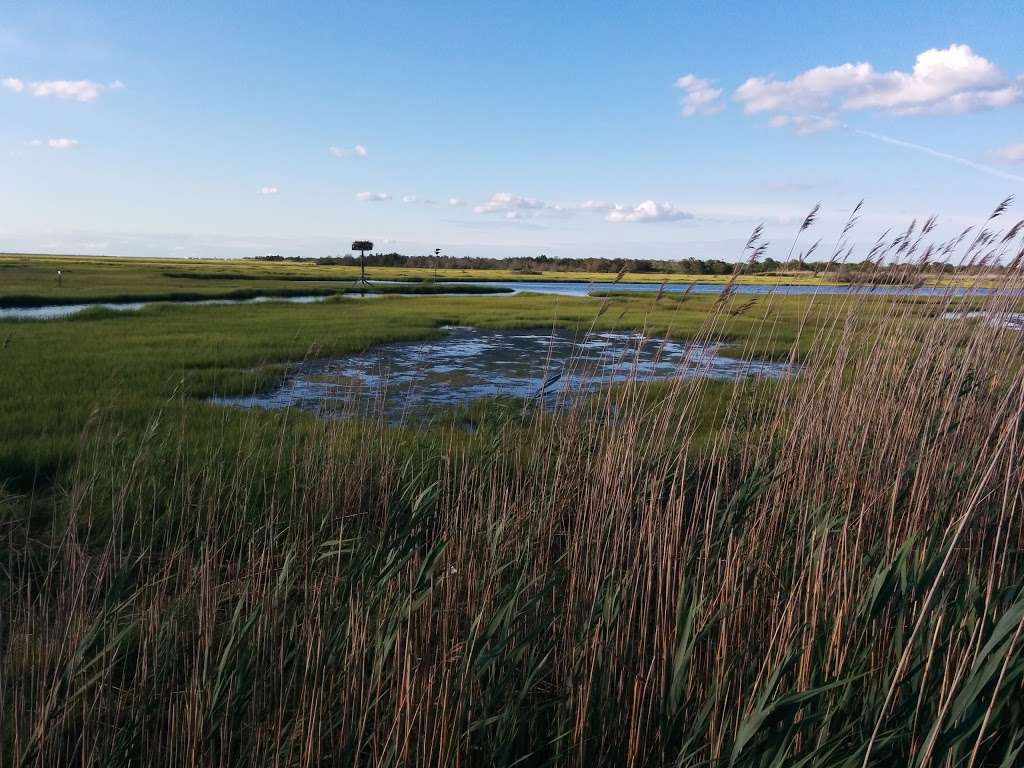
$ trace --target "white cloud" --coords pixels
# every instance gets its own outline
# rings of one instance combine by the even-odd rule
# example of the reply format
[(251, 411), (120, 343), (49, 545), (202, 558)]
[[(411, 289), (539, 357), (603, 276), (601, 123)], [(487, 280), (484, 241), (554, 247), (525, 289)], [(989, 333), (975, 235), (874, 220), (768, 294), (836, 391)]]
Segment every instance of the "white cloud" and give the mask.
[(332, 146), (328, 149), (329, 153), (339, 158), (352, 157), (366, 157), (368, 153), (367, 149), (362, 144), (358, 144), (351, 148), (346, 147)]
[(474, 207), (474, 212), (478, 214), (537, 212), (549, 207), (540, 200), (513, 195), (504, 191), (493, 195), (490, 200)]
[(783, 115), (775, 115), (768, 124), (773, 128), (792, 127), (798, 135), (810, 135), (835, 129), (841, 127), (841, 123), (833, 118), (814, 115)]
[(606, 212), (613, 210), (617, 207), (616, 204), (606, 201), (592, 200), (588, 200), (575, 207), (581, 210), (588, 211)]
[(118, 79), (108, 84), (85, 80), (60, 80), (38, 81), (26, 83), (20, 79), (12, 77), (0, 78), (0, 86), (17, 93), (26, 92), (38, 97), (50, 97), (74, 100), (81, 102), (92, 102), (102, 93), (109, 90), (119, 90), (125, 88), (125, 84)]
[(992, 155), (1000, 161), (1011, 163), (1024, 163), (1024, 143), (1020, 143), (1003, 147), (993, 152)]
[(390, 195), (386, 193), (376, 192), (360, 192), (355, 195), (356, 199), (362, 202), (374, 202), (387, 201), (391, 199)]
[[(518, 222), (525, 227), (528, 220), (541, 218), (566, 217), (583, 213), (604, 214), (605, 221), (616, 223), (665, 222), (695, 219), (694, 214), (680, 209), (669, 203), (658, 203), (650, 199), (635, 205), (623, 205), (601, 200), (589, 200), (576, 204), (550, 204), (535, 198), (515, 195), (505, 192), (493, 194), (489, 200), (473, 207), (474, 213), (490, 216), (500, 216), (501, 221)], [(451, 204), (461, 204), (460, 200)]]
[(691, 73), (676, 79), (675, 86), (684, 92), (682, 103), (682, 113), (687, 116), (708, 115), (720, 112), (725, 107), (721, 101), (722, 90), (714, 88), (711, 81), (700, 78)]
[(404, 195), (400, 200), (404, 203), (414, 203), (418, 201), (417, 195)]
[(877, 110), (896, 115), (953, 114), (1005, 107), (1024, 100), (1024, 77), (1008, 77), (991, 62), (973, 52), (969, 46), (954, 44), (945, 49), (930, 49), (918, 54), (911, 72), (893, 71), (880, 73), (869, 63), (847, 63), (835, 66), (817, 66), (789, 80), (758, 77), (749, 79), (737, 88), (734, 95), (748, 113), (771, 112), (807, 113), (811, 112)]
[(93, 101), (103, 92), (110, 89), (119, 89), (124, 88), (124, 84), (119, 81), (106, 85), (88, 80), (71, 81), (67, 80), (54, 80), (52, 81), (39, 81), (30, 83), (28, 89), (31, 94), (38, 97), (51, 97), (87, 102)]
[(52, 138), (45, 141), (37, 138), (30, 141), (29, 145), (33, 147), (40, 147), (45, 146), (52, 149), (73, 149), (79, 146), (80, 142), (76, 139), (68, 138)]
[(679, 209), (669, 203), (658, 203), (652, 200), (648, 200), (631, 207), (617, 206), (606, 215), (606, 221), (617, 223), (640, 223), (669, 222), (691, 220), (695, 218), (693, 214)]
[(456, 197), (450, 197), (447, 202), (451, 206), (463, 206), (466, 204), (464, 200)]
[(259, 194), (264, 195), (275, 195), (279, 193), (279, 188), (275, 186), (264, 186), (259, 189)]

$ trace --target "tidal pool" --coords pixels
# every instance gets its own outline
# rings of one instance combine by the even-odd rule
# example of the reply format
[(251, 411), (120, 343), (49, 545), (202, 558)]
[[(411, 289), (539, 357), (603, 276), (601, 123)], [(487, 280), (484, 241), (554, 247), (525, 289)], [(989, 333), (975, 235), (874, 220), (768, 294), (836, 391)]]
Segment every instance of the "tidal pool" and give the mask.
[(247, 409), (253, 408), (272, 409), (297, 408), (328, 416), (381, 412), (392, 422), (425, 415), (439, 408), (464, 405), (478, 399), (500, 395), (539, 400), (545, 404), (568, 403), (614, 382), (665, 380), (676, 376), (730, 379), (739, 376), (781, 377), (791, 368), (783, 363), (742, 360), (719, 355), (719, 346), (670, 341), (626, 332), (604, 332), (580, 335), (565, 331), (491, 330), (451, 326), (443, 338), (429, 341), (387, 343), (364, 353), (301, 363), (279, 388), (249, 396), (214, 398), (213, 403)]

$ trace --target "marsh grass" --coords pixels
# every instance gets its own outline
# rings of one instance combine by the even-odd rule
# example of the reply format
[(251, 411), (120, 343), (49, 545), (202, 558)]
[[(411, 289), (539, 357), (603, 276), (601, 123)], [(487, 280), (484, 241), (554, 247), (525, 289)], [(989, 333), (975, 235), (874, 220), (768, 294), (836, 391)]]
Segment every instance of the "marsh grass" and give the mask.
[[(7, 301), (29, 301), (32, 297), (45, 298), (47, 303), (112, 300), (144, 300), (159, 296), (182, 294), (199, 294), (208, 298), (242, 290), (264, 292), (271, 289), (307, 293), (311, 282), (335, 283), (357, 281), (360, 274), (358, 266), (230, 260), (200, 260), (34, 255), (0, 254), (0, 306), (20, 306)], [(475, 281), (555, 281), (612, 282), (615, 273), (583, 272), (552, 272), (525, 274), (512, 270), (367, 267), (369, 280), (395, 280), (421, 283)], [(741, 276), (741, 283), (821, 285), (823, 278), (807, 274), (775, 276)], [(632, 274), (631, 280), (658, 284), (666, 280), (673, 282), (691, 282), (695, 276), (652, 274)], [(722, 283), (728, 276), (706, 275), (698, 278), (701, 282)], [(57, 268), (62, 270), (65, 277), (59, 286), (55, 278)]]
[[(921, 317), (918, 301), (874, 301), (869, 290), (843, 302), (803, 303), (795, 327), (780, 328), (771, 295), (757, 302), (723, 292), (692, 337), (712, 343), (726, 336), (748, 357), (780, 348), (780, 333), (801, 371), (778, 382), (677, 380), (654, 388), (628, 384), (552, 411), (519, 408), (472, 434), (387, 428), (371, 409), (352, 419), (309, 423), (299, 414), (280, 415), (271, 444), (262, 417), (251, 416), (200, 455), (187, 449), (194, 410), (156, 407), (126, 452), (117, 423), (98, 418), (87, 425), (47, 533), (31, 533), (6, 499), (1, 697), (6, 761), (26, 765), (245, 765), (1014, 766), (1024, 757), (1024, 541), (1020, 517), (1024, 494), (1024, 386), (1019, 333), (996, 323), (942, 315), (981, 307), (993, 320), (1018, 306), (1024, 281), (1018, 271), (982, 300), (946, 294)], [(958, 256), (979, 263), (1021, 246), (986, 230)], [(915, 263), (914, 237), (905, 234), (884, 244), (876, 258)], [(608, 296), (591, 315), (591, 328), (609, 321), (620, 300)], [(726, 333), (739, 316), (754, 323), (741, 337)]]

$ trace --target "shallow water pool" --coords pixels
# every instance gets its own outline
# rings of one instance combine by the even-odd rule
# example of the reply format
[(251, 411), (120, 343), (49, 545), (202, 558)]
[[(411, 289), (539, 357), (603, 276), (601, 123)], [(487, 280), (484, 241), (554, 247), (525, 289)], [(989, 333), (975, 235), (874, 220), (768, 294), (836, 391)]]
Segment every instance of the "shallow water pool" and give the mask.
[(648, 381), (669, 379), (676, 376), (731, 379), (737, 376), (782, 376), (790, 369), (786, 364), (763, 361), (746, 361), (724, 356), (717, 345), (703, 345), (652, 338), (635, 333), (607, 332), (579, 335), (566, 331), (492, 330), (456, 327), (446, 329), (446, 336), (436, 340), (384, 344), (364, 353), (302, 363), (277, 389), (249, 396), (216, 398), (215, 403), (232, 407), (273, 409), (298, 408), (329, 416), (382, 411), (391, 422), (423, 415), (438, 408), (465, 405), (477, 399), (502, 395), (520, 398), (537, 398), (550, 406), (559, 401), (567, 403), (607, 385), (631, 380)]

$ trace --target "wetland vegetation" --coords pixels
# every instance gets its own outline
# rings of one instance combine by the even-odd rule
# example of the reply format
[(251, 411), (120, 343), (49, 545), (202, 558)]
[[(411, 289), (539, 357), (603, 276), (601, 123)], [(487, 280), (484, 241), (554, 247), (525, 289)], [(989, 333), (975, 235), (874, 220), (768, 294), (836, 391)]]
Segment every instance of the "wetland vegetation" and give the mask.
[[(262, 765), (1013, 766), (1024, 752), (1024, 535), (1024, 390), (1019, 313), (1024, 282), (1018, 257), (993, 293), (917, 296), (739, 293), (739, 272), (716, 294), (658, 291), (590, 296), (383, 296), (373, 301), (240, 304), (153, 304), (130, 314), (100, 308), (52, 321), (0, 319), (0, 690), (4, 763), (26, 765)], [(451, 327), (484, 329), (464, 340), (532, 338), (542, 391), (554, 345), (627, 338), (670, 339), (670, 355), (624, 361), (680, 365), (694, 349), (762, 365), (775, 376), (625, 375), (585, 389), (569, 375), (561, 385), (575, 394), (538, 408), (516, 388), (397, 423), (371, 398), (342, 418), (321, 419), (314, 409), (239, 410), (216, 399), (263, 397), (304, 377), (313, 383), (372, 369), (365, 352), (415, 343), (433, 366), (459, 367), (439, 346)], [(112, 301), (112, 297), (225, 296), (225, 290), (311, 292), (310, 279), (351, 282), (346, 266), (11, 258), (1, 260), (0, 301)], [(967, 264), (1017, 255), (1020, 229), (980, 236), (961, 255)], [(915, 264), (924, 246), (910, 234), (893, 239), (877, 258)]]

